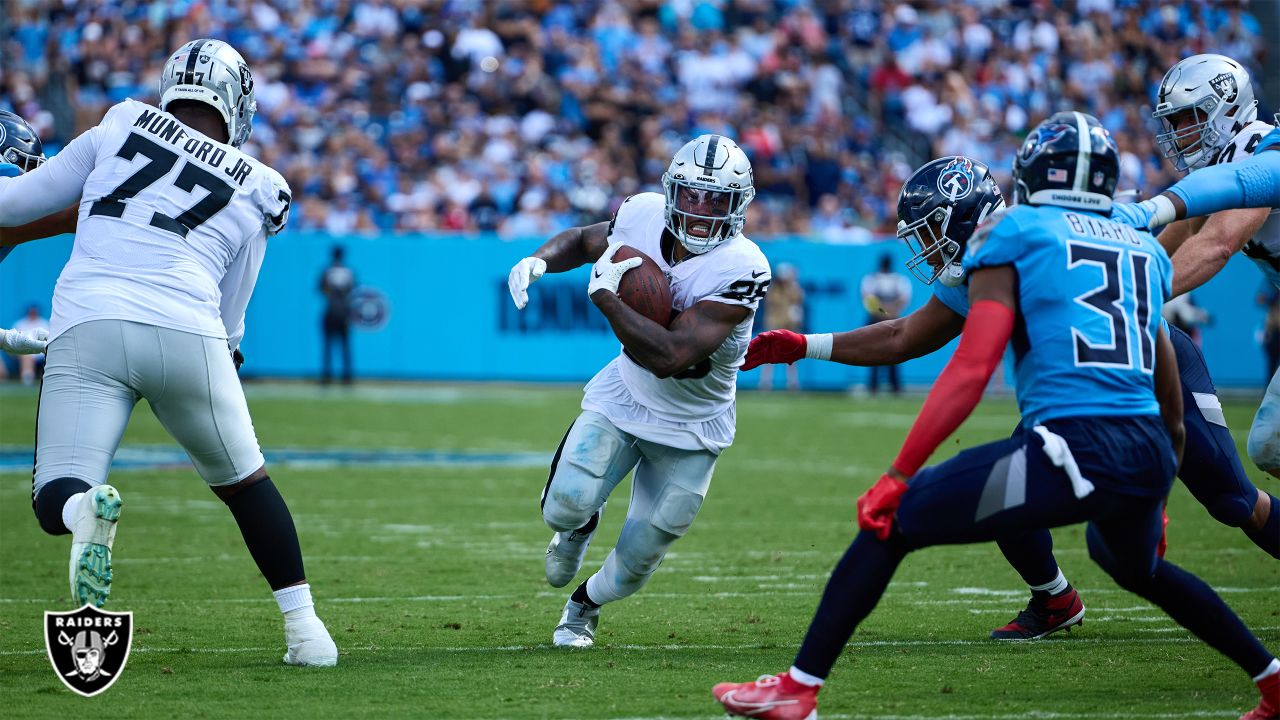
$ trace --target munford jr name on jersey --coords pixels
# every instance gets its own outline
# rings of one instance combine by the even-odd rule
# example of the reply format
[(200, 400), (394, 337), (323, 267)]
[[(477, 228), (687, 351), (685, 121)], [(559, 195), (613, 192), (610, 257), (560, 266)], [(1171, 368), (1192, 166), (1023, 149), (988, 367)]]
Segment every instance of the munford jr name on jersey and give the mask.
[(217, 143), (190, 136), (179, 122), (157, 110), (144, 110), (135, 122), (133, 127), (142, 128), (157, 138), (177, 147), (181, 142), (181, 148), (195, 159), (208, 164), (216, 169), (221, 169), (232, 180), (242, 186), (253, 170), (247, 159), (237, 154), (235, 164), (229, 168), (221, 168), (228, 152)]

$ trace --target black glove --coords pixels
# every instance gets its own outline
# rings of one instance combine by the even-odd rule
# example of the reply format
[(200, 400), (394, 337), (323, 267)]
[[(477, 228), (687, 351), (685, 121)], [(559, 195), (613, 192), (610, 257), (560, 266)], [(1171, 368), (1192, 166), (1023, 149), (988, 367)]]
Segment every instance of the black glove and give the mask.
[(232, 360), (236, 371), (239, 371), (245, 360), (244, 356), (240, 349), (236, 347), (231, 354)]

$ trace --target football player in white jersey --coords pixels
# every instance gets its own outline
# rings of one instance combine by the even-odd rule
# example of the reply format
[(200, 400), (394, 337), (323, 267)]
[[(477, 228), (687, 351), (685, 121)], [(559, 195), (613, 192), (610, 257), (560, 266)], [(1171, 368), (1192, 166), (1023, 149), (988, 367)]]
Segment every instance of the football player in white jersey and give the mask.
[[(1164, 129), (1156, 138), (1164, 153), (1181, 171), (1192, 172), (1204, 167), (1240, 160), (1253, 154), (1265, 135), (1276, 128), (1257, 119), (1257, 105), (1248, 71), (1236, 61), (1221, 55), (1203, 54), (1187, 58), (1174, 65), (1163, 78), (1153, 116), (1162, 122)], [(1158, 237), (1174, 261), (1173, 295), (1177, 296), (1196, 289), (1218, 273), (1234, 253), (1241, 252), (1253, 260), (1268, 279), (1280, 288), (1280, 235), (1257, 235), (1272, 210), (1265, 208), (1227, 210), (1207, 217), (1181, 220), (1168, 226)], [(1248, 455), (1260, 469), (1280, 478), (1280, 372), (1271, 381), (1251, 428), (1247, 445)], [(1269, 512), (1270, 508), (1258, 507), (1254, 514), (1268, 519), (1270, 533), (1280, 533), (1280, 510)]]
[(238, 52), (222, 41), (203, 39), (187, 43), (166, 61), (160, 80), (160, 108), (127, 99), (109, 109), (102, 121), (41, 166), (22, 175), (0, 180), (0, 226), (23, 225), (78, 203), (77, 229), (72, 254), (56, 284), (44, 382), (39, 402), (32, 506), (43, 530), (54, 535), (71, 534), (70, 582), (73, 601), (102, 606), (112, 589), (111, 549), (122, 504), (120, 492), (106, 483), (112, 459), (136, 402), (144, 397), (163, 426), (184, 447), (200, 475), (233, 514), (253, 558), (272, 589), (285, 619), (286, 664), (321, 666), (336, 665), (337, 650), (323, 623), (316, 617), (293, 521), (285, 502), (267, 474), (237, 374), (244, 315), (269, 238), (286, 225), (291, 195), (281, 175), (238, 150), (250, 133), (255, 106), (251, 72)]
[[(748, 346), (754, 314), (772, 279), (767, 259), (757, 246), (741, 234), (747, 207), (755, 193), (749, 159), (731, 139), (720, 135), (702, 135), (679, 149), (662, 179), (665, 195), (645, 192), (626, 199), (611, 221), (563, 231), (511, 268), (508, 287), (518, 309), (528, 304), (528, 286), (546, 272), (563, 272), (588, 263), (595, 263), (588, 292), (622, 343), (622, 351), (586, 385), (580, 413), (557, 449), (542, 497), (542, 517), (555, 532), (545, 556), (546, 579), (554, 587), (564, 587), (577, 575), (609, 494), (634, 468), (632, 497), (620, 538), (601, 568), (572, 592), (552, 639), (557, 647), (590, 647), (594, 642), (600, 606), (633, 594), (647, 582), (674, 541), (688, 532), (707, 493), (716, 457), (734, 441), (736, 377)], [(630, 245), (652, 258), (668, 275), (676, 318), (665, 328), (632, 310), (616, 294), (623, 273), (641, 263), (639, 257), (613, 263), (612, 256), (621, 245)]]

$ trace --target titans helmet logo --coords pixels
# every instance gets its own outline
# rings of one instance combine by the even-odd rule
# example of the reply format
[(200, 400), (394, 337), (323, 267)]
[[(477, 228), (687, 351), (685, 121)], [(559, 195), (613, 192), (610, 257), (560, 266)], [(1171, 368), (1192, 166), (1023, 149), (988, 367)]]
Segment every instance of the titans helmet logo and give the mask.
[(938, 176), (937, 183), (938, 191), (951, 202), (955, 202), (969, 195), (974, 190), (975, 182), (973, 164), (969, 159), (957, 157), (943, 167)]

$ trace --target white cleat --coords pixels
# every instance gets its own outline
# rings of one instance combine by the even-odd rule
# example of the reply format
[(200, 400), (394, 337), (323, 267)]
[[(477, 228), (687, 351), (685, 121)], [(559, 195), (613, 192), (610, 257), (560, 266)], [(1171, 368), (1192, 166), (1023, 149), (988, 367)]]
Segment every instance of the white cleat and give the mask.
[(573, 580), (582, 567), (589, 544), (596, 531), (603, 516), (604, 506), (602, 506), (595, 516), (595, 526), (590, 532), (581, 533), (577, 530), (555, 533), (547, 548), (545, 559), (545, 573), (547, 581), (552, 587), (559, 588), (563, 587)]
[(319, 667), (331, 667), (337, 665), (338, 653), (336, 646), (322, 621), (318, 617), (312, 616), (291, 621), (287, 620), (285, 624), (286, 641), (288, 649), (283, 658), (283, 662), (290, 665)]
[(553, 645), (557, 647), (578, 648), (588, 648), (594, 645), (595, 632), (598, 624), (600, 607), (591, 608), (570, 599), (567, 603), (559, 623), (553, 634)]
[(71, 525), (72, 539), (69, 567), (70, 594), (78, 607), (87, 604), (102, 608), (110, 593), (112, 580), (111, 551), (122, 506), (121, 494), (112, 486), (103, 484), (85, 491), (75, 508)]

